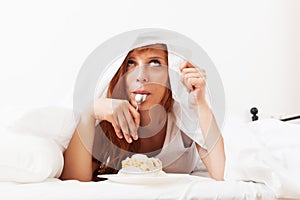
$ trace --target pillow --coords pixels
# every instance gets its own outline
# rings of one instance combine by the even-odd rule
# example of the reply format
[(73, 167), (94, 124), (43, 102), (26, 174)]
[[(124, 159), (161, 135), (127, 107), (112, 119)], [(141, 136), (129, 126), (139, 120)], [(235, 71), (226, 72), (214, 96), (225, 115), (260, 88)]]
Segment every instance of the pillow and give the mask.
[(12, 107), (6, 106), (8, 107), (2, 108), (0, 110), (0, 127), (6, 127), (12, 124), (15, 120), (19, 118), (27, 112), (30, 112), (28, 111), (36, 109), (36, 107), (26, 108), (16, 107)]
[(29, 135), (33, 135), (53, 140), (60, 148), (63, 152), (65, 150), (73, 134), (79, 120), (79, 116), (74, 114), (72, 110), (63, 107), (55, 106), (46, 106), (48, 107), (43, 107), (30, 110), (24, 112), (16, 119), (7, 125), (7, 129), (15, 133), (25, 135), (23, 134)]
[(63, 165), (64, 161), (62, 152), (58, 145), (52, 140), (36, 136), (15, 134), (7, 130), (2, 128), (0, 136), (1, 136), (0, 145), (0, 181), (12, 181), (21, 183), (25, 183), (38, 182), (43, 181), (48, 178), (58, 178), (63, 170)]

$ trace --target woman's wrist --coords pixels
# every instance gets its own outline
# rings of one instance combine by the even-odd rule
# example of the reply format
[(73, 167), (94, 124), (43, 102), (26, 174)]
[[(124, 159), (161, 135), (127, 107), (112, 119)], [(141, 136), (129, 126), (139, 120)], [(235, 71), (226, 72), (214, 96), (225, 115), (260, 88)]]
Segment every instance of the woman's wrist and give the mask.
[(198, 116), (201, 118), (205, 117), (206, 119), (207, 117), (210, 118), (212, 114), (209, 104), (205, 101), (200, 102), (198, 103), (196, 108), (195, 111), (196, 111)]
[(196, 106), (195, 104), (195, 109), (198, 113), (199, 110), (204, 110), (202, 109), (208, 110), (206, 109), (210, 108), (206, 100), (207, 99), (200, 99), (199, 101), (198, 99)]
[(208, 106), (208, 104), (205, 98), (200, 98), (202, 99), (199, 99), (197, 103), (199, 108), (200, 107)]

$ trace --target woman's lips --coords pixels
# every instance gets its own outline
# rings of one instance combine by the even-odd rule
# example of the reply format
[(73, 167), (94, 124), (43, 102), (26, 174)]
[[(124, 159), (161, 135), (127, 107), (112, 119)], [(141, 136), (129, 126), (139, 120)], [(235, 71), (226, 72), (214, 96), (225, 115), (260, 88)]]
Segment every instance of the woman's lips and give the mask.
[(135, 94), (143, 94), (150, 95), (150, 92), (149, 92), (145, 90), (136, 90), (132, 92)]

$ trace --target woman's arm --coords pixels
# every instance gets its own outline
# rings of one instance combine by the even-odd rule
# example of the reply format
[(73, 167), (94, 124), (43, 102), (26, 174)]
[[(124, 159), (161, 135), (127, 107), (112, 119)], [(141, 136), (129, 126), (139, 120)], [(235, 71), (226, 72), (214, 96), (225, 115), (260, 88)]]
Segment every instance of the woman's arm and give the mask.
[(203, 136), (205, 139), (207, 150), (201, 148), (198, 144), (196, 145), (200, 156), (202, 160), (209, 172), (210, 176), (216, 180), (224, 180), (225, 156), (223, 138), (221, 134), (213, 114), (206, 102), (198, 105), (198, 114), (200, 122), (200, 126), (202, 131)]
[[(125, 138), (130, 144), (131, 136), (137, 136), (137, 130), (140, 120), (139, 114), (134, 107), (130, 105), (128, 101), (115, 99), (105, 98), (99, 98), (94, 101), (91, 101), (89, 105), (86, 109), (81, 115), (80, 121), (66, 150), (64, 154), (64, 168), (60, 179), (74, 179), (82, 181), (90, 181), (93, 177), (93, 163), (92, 158), (92, 154), (95, 132), (95, 123), (96, 119), (100, 121), (105, 120), (111, 123), (115, 130), (116, 134), (119, 138)], [(119, 116), (123, 116), (121, 120), (116, 120)], [(121, 121), (120, 125), (119, 121)], [(125, 118), (124, 113), (126, 116)]]
[(93, 173), (92, 160), (92, 147), (94, 138), (95, 124), (95, 119), (88, 114), (83, 114), (69, 144), (64, 154), (64, 166), (62, 174), (60, 178), (64, 180), (75, 179), (81, 181), (91, 181)]
[(200, 122), (199, 121), (200, 125), (207, 149), (201, 148), (198, 144), (197, 146), (198, 152), (202, 160), (209, 172), (211, 177), (217, 180), (223, 180), (224, 178), (225, 159), (224, 146), (223, 139), (213, 114), (206, 101), (205, 94), (206, 96), (206, 73), (204, 69), (199, 69), (188, 62), (185, 62), (180, 68), (183, 83), (187, 88), (190, 94), (190, 101), (189, 99), (190, 106), (194, 107), (198, 114)]

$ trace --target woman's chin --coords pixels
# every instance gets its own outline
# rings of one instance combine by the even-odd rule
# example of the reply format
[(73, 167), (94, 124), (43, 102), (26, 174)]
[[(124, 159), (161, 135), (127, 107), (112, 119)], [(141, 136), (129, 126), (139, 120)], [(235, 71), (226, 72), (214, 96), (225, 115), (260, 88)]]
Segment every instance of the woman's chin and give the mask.
[(162, 107), (162, 105), (158, 103), (156, 104), (144, 103), (146, 104), (143, 104), (139, 105), (139, 111), (147, 111), (151, 110), (156, 111), (160, 111), (156, 109), (160, 109), (158, 108)]
[(138, 110), (141, 112), (149, 111), (150, 108), (147, 106), (142, 106), (144, 107), (141, 106), (140, 105)]

